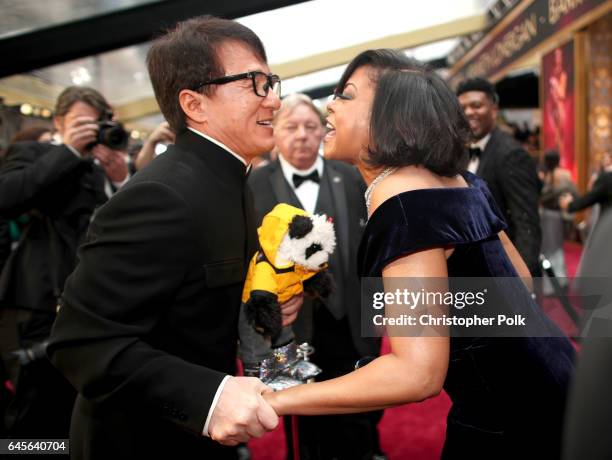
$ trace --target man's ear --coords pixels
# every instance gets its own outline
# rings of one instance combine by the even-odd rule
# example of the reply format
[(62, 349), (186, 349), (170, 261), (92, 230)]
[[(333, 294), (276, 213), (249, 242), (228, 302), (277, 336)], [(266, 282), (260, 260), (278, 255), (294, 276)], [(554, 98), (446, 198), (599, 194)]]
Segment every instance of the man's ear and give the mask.
[(197, 92), (186, 89), (182, 89), (179, 94), (179, 103), (187, 119), (189, 119), (198, 124), (204, 124), (208, 119), (207, 108), (205, 104), (207, 97)]
[(65, 121), (64, 116), (54, 116), (53, 121), (54, 127), (57, 132), (63, 132), (64, 122)]
[(495, 123), (497, 121), (498, 117), (498, 113), (499, 109), (497, 104), (495, 103), (493, 103), (491, 110), (491, 115)]

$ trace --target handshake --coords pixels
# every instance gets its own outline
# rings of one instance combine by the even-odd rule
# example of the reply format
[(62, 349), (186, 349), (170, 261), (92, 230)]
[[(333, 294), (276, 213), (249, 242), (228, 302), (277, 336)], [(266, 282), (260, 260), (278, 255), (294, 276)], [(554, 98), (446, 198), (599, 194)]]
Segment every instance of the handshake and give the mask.
[[(258, 377), (230, 377), (226, 382), (222, 390), (214, 410), (209, 421), (208, 433), (212, 439), (224, 445), (231, 446), (246, 442), (250, 439), (260, 437), (268, 431), (275, 429), (279, 421), (278, 416), (273, 408), (263, 397), (264, 393), (269, 393), (274, 390), (262, 382)], [(296, 296), (281, 305), (282, 325), (287, 326), (295, 320), (303, 302), (303, 296)]]
[(278, 417), (274, 407), (269, 404), (272, 395), (264, 397), (266, 393), (285, 389), (300, 385), (309, 381), (321, 372), (320, 368), (308, 360), (308, 355), (313, 351), (306, 342), (298, 347), (293, 342), (285, 346), (276, 348), (273, 356), (262, 362), (259, 370), (259, 376), (263, 381), (253, 377), (231, 377), (226, 383), (217, 406), (213, 412), (208, 429), (212, 439), (226, 445), (234, 445), (240, 442), (245, 442), (253, 437), (259, 437), (267, 431), (273, 430), (278, 425)]
[(230, 377), (226, 382), (210, 420), (208, 428), (209, 434), (212, 439), (224, 445), (231, 446), (246, 442), (250, 439), (260, 437), (268, 431), (275, 429), (278, 424), (279, 419), (275, 411), (264, 399), (263, 394), (274, 391), (256, 377)]

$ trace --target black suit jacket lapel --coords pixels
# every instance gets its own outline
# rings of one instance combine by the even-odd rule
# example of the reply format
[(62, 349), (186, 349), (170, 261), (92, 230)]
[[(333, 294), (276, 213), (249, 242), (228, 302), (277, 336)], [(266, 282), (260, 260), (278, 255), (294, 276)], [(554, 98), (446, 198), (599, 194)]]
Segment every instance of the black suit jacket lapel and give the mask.
[[(334, 225), (338, 240), (345, 242), (349, 241), (348, 227), (349, 223), (347, 198), (344, 183), (344, 178), (333, 167), (329, 162), (325, 162), (319, 193), (315, 210), (316, 214), (326, 213), (334, 218)], [(345, 243), (339, 246), (343, 275), (346, 276), (349, 265), (349, 249)]]
[(303, 206), (291, 186), (287, 182), (284, 175), (279, 161), (277, 160), (274, 166), (276, 166), (270, 175), (270, 182), (278, 203), (286, 203), (299, 208), (303, 209)]
[[(325, 214), (333, 220), (338, 242), (346, 243), (348, 240), (343, 237), (344, 230), (348, 222), (343, 214), (346, 210), (346, 197), (338, 200), (336, 194), (338, 190), (337, 184), (342, 185), (342, 179), (340, 175), (329, 167), (329, 163), (325, 163), (316, 204), (315, 209), (315, 214)], [(346, 263), (344, 255), (346, 248), (346, 244), (337, 244), (336, 251), (331, 257), (330, 262), (330, 269), (333, 274), (337, 287), (328, 300), (324, 302), (329, 310), (336, 319), (342, 318), (346, 312), (344, 305), (344, 280), (346, 277)]]
[(493, 157), (497, 148), (498, 139), (497, 132), (497, 128), (494, 128), (489, 139), (485, 148), (481, 155), (479, 165), (476, 174), (483, 177), (484, 172), (494, 161)]

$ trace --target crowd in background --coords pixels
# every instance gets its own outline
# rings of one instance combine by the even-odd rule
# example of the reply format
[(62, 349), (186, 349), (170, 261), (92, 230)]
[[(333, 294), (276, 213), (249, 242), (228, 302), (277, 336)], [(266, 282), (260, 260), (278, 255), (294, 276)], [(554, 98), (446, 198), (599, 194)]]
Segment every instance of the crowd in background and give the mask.
[[(54, 319), (57, 300), (64, 282), (76, 263), (76, 249), (86, 236), (88, 224), (95, 212), (135, 174), (155, 159), (155, 145), (174, 143), (175, 135), (166, 122), (159, 125), (144, 143), (115, 151), (98, 143), (94, 124), (100, 112), (111, 107), (97, 91), (84, 88), (69, 88), (59, 97), (55, 130), (34, 127), (18, 132), (3, 155), (0, 178), (0, 294), (5, 328), (12, 328), (11, 334), (3, 334), (4, 361), (0, 370), (2, 382), (0, 406), (5, 416), (0, 427), (0, 437), (67, 437), (74, 392), (60, 374), (46, 362), (43, 348)], [(485, 178), (509, 226), (509, 234), (532, 275), (539, 276), (542, 256), (550, 262), (564, 292), (556, 292), (549, 283), (542, 287), (544, 295), (559, 295), (567, 292), (569, 285), (564, 257), (564, 243), (569, 239), (585, 243), (597, 224), (598, 217), (609, 212), (612, 201), (612, 162), (610, 154), (605, 155), (589, 182), (585, 195), (580, 196), (571, 172), (562, 168), (558, 151), (539, 152), (539, 130), (500, 123), (494, 86), (479, 79), (466, 82), (456, 92), (479, 141), (469, 146), (472, 153), (470, 165), (474, 173)], [(259, 200), (259, 220), (273, 204), (261, 201), (267, 192), (268, 175), (281, 178), (296, 174), (310, 175), (319, 170), (316, 181), (301, 190), (312, 188), (313, 197), (307, 198), (287, 178), (287, 193), (297, 205), (310, 203), (313, 211), (318, 196), (323, 165), (355, 186), (360, 195), (365, 188), (359, 178), (345, 167), (320, 159), (319, 147), (324, 131), (319, 111), (306, 96), (275, 122), (277, 147), (259, 160), (251, 180)], [(351, 363), (371, 352), (367, 344), (361, 343), (348, 320), (338, 320), (347, 314), (313, 308), (302, 313), (304, 317), (310, 315), (310, 321), (300, 333), (323, 349), (322, 358), (336, 352), (342, 354), (342, 366), (324, 365), (331, 377), (349, 372)], [(343, 421), (349, 434), (355, 424), (364, 428), (359, 437), (368, 451), (382, 459), (375, 426), (381, 415), (375, 413), (364, 418), (348, 417)], [(292, 157), (290, 147), (283, 148), (282, 129), (299, 139), (304, 138), (310, 143), (308, 162), (301, 164), (298, 152)], [(302, 430), (304, 439), (315, 438), (316, 427), (306, 425)], [(319, 444), (330, 450), (333, 440), (319, 438)], [(339, 242), (353, 248), (359, 238), (358, 232), (351, 236), (355, 241)], [(578, 224), (575, 213), (590, 208)], [(337, 339), (328, 344), (319, 330)], [(347, 434), (344, 447), (357, 442)], [(350, 209), (363, 208), (363, 203), (354, 202)], [(330, 423), (323, 417), (318, 430)], [(344, 282), (350, 286), (357, 280), (348, 278)], [(8, 320), (8, 311), (15, 315)]]

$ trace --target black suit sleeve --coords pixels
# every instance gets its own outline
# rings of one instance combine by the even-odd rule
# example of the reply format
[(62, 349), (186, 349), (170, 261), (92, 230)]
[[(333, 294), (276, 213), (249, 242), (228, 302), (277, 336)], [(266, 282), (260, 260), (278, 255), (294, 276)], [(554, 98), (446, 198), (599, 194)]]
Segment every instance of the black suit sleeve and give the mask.
[(85, 161), (79, 158), (64, 145), (50, 147), (51, 150), (43, 154), (39, 144), (29, 142), (13, 144), (9, 149), (0, 176), (0, 214), (12, 216), (17, 216), (35, 207), (36, 197), (46, 189), (62, 180)]
[(503, 157), (499, 176), (499, 184), (507, 205), (509, 222), (508, 223), (514, 234), (513, 242), (532, 273), (537, 272), (541, 241), (541, 233), (539, 215), (539, 183), (534, 162), (527, 152), (520, 148), (511, 151)]
[[(597, 203), (602, 203), (610, 192), (601, 177), (593, 184), (592, 190), (580, 197), (576, 197), (568, 207), (567, 212), (575, 212), (580, 211)], [(611, 180), (609, 184), (612, 184)]]
[[(89, 230), (88, 241), (79, 251), (79, 264), (66, 283), (61, 308), (52, 333), (48, 352), (52, 361), (84, 397), (92, 401), (110, 403), (159, 416), (193, 432), (201, 433), (216, 391), (225, 374), (191, 363), (158, 349), (148, 341), (156, 327), (165, 319), (164, 313), (172, 304), (177, 291), (186, 276), (197, 264), (196, 235), (190, 209), (177, 193), (165, 185), (152, 182), (140, 182), (122, 190), (100, 209)], [(177, 408), (174, 414), (168, 412), (168, 406)]]
[[(565, 430), (563, 439), (564, 447), (563, 459), (570, 460), (589, 458), (594, 459), (612, 459), (612, 439), (609, 435), (609, 428), (612, 424), (612, 394), (610, 390), (612, 383), (612, 340), (607, 337), (589, 337), (583, 344), (576, 371), (573, 377), (572, 388), (568, 403), (565, 420)], [(610, 328), (612, 324), (608, 324), (602, 327)], [(610, 321), (602, 318), (604, 322)]]
[(11, 248), (11, 242), (9, 224), (8, 220), (0, 217), (0, 273), (4, 265), (10, 254)]

